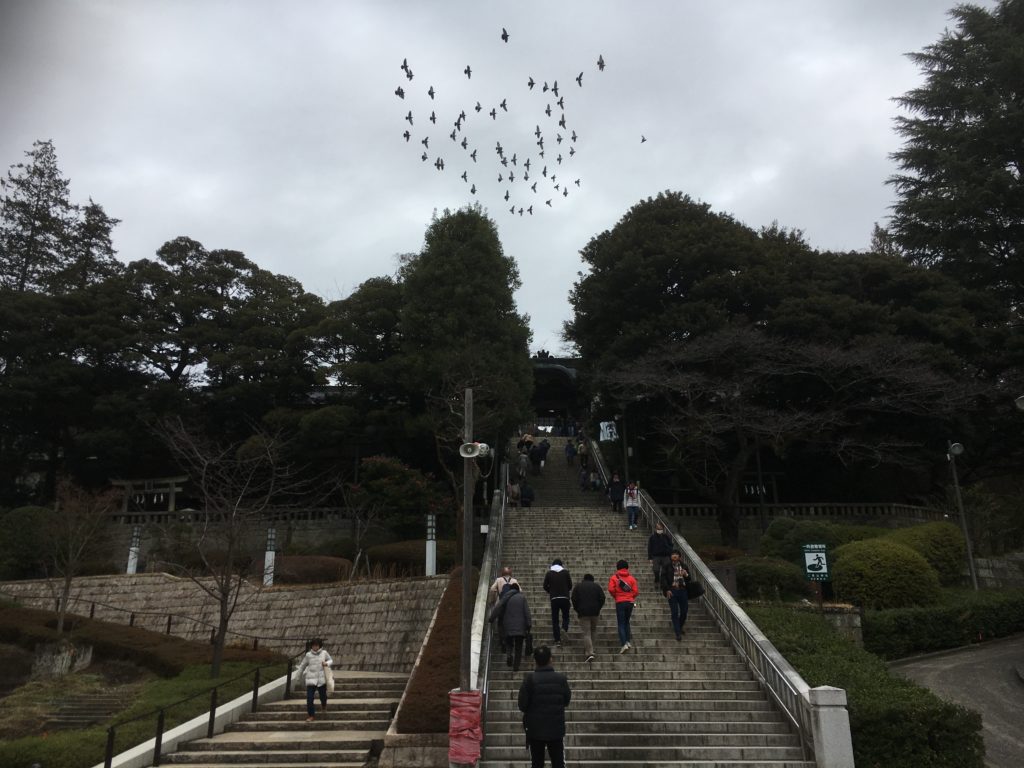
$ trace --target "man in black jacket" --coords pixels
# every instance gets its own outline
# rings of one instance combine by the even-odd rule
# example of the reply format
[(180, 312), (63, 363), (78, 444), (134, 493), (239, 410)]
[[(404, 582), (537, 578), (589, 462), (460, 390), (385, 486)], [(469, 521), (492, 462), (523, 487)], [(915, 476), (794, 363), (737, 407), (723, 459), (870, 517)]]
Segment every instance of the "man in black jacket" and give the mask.
[(659, 520), (656, 524), (655, 530), (648, 539), (648, 560), (652, 567), (655, 584), (659, 584), (661, 573), (665, 565), (669, 563), (674, 544), (672, 537), (666, 531), (663, 523)]
[(571, 593), (573, 585), (570, 573), (564, 566), (562, 560), (555, 558), (543, 581), (543, 588), (550, 596), (553, 634), (553, 641), (556, 647), (561, 647), (561, 632), (569, 632), (569, 614)]
[(591, 663), (594, 659), (594, 652), (593, 639), (596, 632), (598, 617), (606, 599), (604, 589), (595, 582), (593, 574), (584, 574), (583, 581), (574, 587), (571, 594), (571, 603), (577, 613), (584, 641), (585, 660)]
[(563, 739), (565, 735), (565, 709), (570, 702), (571, 692), (566, 675), (555, 672), (551, 664), (551, 651), (546, 645), (534, 649), (535, 671), (524, 678), (518, 693), (518, 707), (524, 714), (524, 725), (532, 759), (531, 768), (543, 768), (545, 747), (550, 758), (552, 768), (565, 768)]

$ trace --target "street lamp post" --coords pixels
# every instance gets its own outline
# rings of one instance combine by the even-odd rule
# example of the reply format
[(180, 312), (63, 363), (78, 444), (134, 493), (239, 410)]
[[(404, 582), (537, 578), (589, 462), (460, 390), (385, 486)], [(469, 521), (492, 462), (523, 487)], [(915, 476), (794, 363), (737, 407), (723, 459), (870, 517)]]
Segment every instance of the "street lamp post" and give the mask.
[(950, 465), (956, 500), (963, 534), (965, 538), (968, 565), (972, 586), (975, 591), (979, 589), (973, 554), (972, 544), (966, 520), (956, 465), (956, 457), (964, 453), (964, 446), (959, 443), (949, 442), (947, 455)]

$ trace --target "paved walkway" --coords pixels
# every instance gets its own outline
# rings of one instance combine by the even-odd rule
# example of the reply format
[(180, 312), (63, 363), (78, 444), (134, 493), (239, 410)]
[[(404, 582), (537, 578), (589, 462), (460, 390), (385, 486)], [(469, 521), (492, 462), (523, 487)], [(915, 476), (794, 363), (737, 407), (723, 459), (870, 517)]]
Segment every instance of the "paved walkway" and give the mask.
[(1024, 714), (1024, 634), (967, 648), (894, 662), (890, 665), (893, 672), (917, 682), (949, 701), (961, 704), (981, 713), (983, 720), (983, 734), (986, 750), (986, 765), (990, 768), (1020, 768), (1024, 763), (1024, 732), (1021, 725)]

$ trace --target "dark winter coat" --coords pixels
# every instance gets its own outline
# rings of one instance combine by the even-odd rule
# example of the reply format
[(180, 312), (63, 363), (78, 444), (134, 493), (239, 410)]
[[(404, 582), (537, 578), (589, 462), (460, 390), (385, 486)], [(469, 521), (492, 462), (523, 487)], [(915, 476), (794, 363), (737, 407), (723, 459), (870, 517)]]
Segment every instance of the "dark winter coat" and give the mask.
[(673, 550), (674, 544), (672, 537), (667, 533), (659, 534), (655, 532), (649, 538), (647, 548), (647, 556), (650, 561), (657, 557), (666, 557), (670, 556)]
[(518, 708), (525, 714), (524, 723), (528, 740), (555, 741), (565, 737), (565, 709), (571, 701), (571, 690), (565, 675), (554, 671), (551, 666), (539, 668), (525, 677), (518, 694)]
[(505, 635), (513, 637), (525, 637), (529, 632), (532, 625), (532, 621), (526, 597), (519, 590), (510, 590), (492, 609), (488, 619), (493, 620), (497, 619), (502, 623)]
[(543, 588), (549, 595), (552, 600), (559, 598), (569, 599), (573, 588), (572, 580), (568, 570), (561, 566), (553, 566), (546, 574), (543, 583)]
[(615, 502), (621, 502), (623, 499), (625, 491), (625, 484), (620, 480), (612, 480), (608, 485), (607, 492), (609, 500)]
[[(673, 586), (674, 576), (674, 567), (671, 561), (662, 566), (659, 578), (659, 585), (663, 593), (675, 588)], [(690, 580), (687, 569), (687, 574), (684, 578), (684, 587)]]
[(585, 580), (575, 586), (571, 595), (571, 602), (578, 615), (582, 617), (598, 616), (604, 604), (606, 598), (604, 590), (594, 581)]

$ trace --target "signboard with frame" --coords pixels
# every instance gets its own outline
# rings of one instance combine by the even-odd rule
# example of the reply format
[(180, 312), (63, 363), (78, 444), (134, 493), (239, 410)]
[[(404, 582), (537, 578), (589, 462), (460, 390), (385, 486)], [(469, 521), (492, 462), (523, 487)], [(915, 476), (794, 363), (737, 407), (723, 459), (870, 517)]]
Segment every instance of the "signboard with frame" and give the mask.
[(801, 548), (803, 549), (805, 568), (805, 578), (810, 581), (831, 581), (830, 568), (825, 544), (806, 544)]

